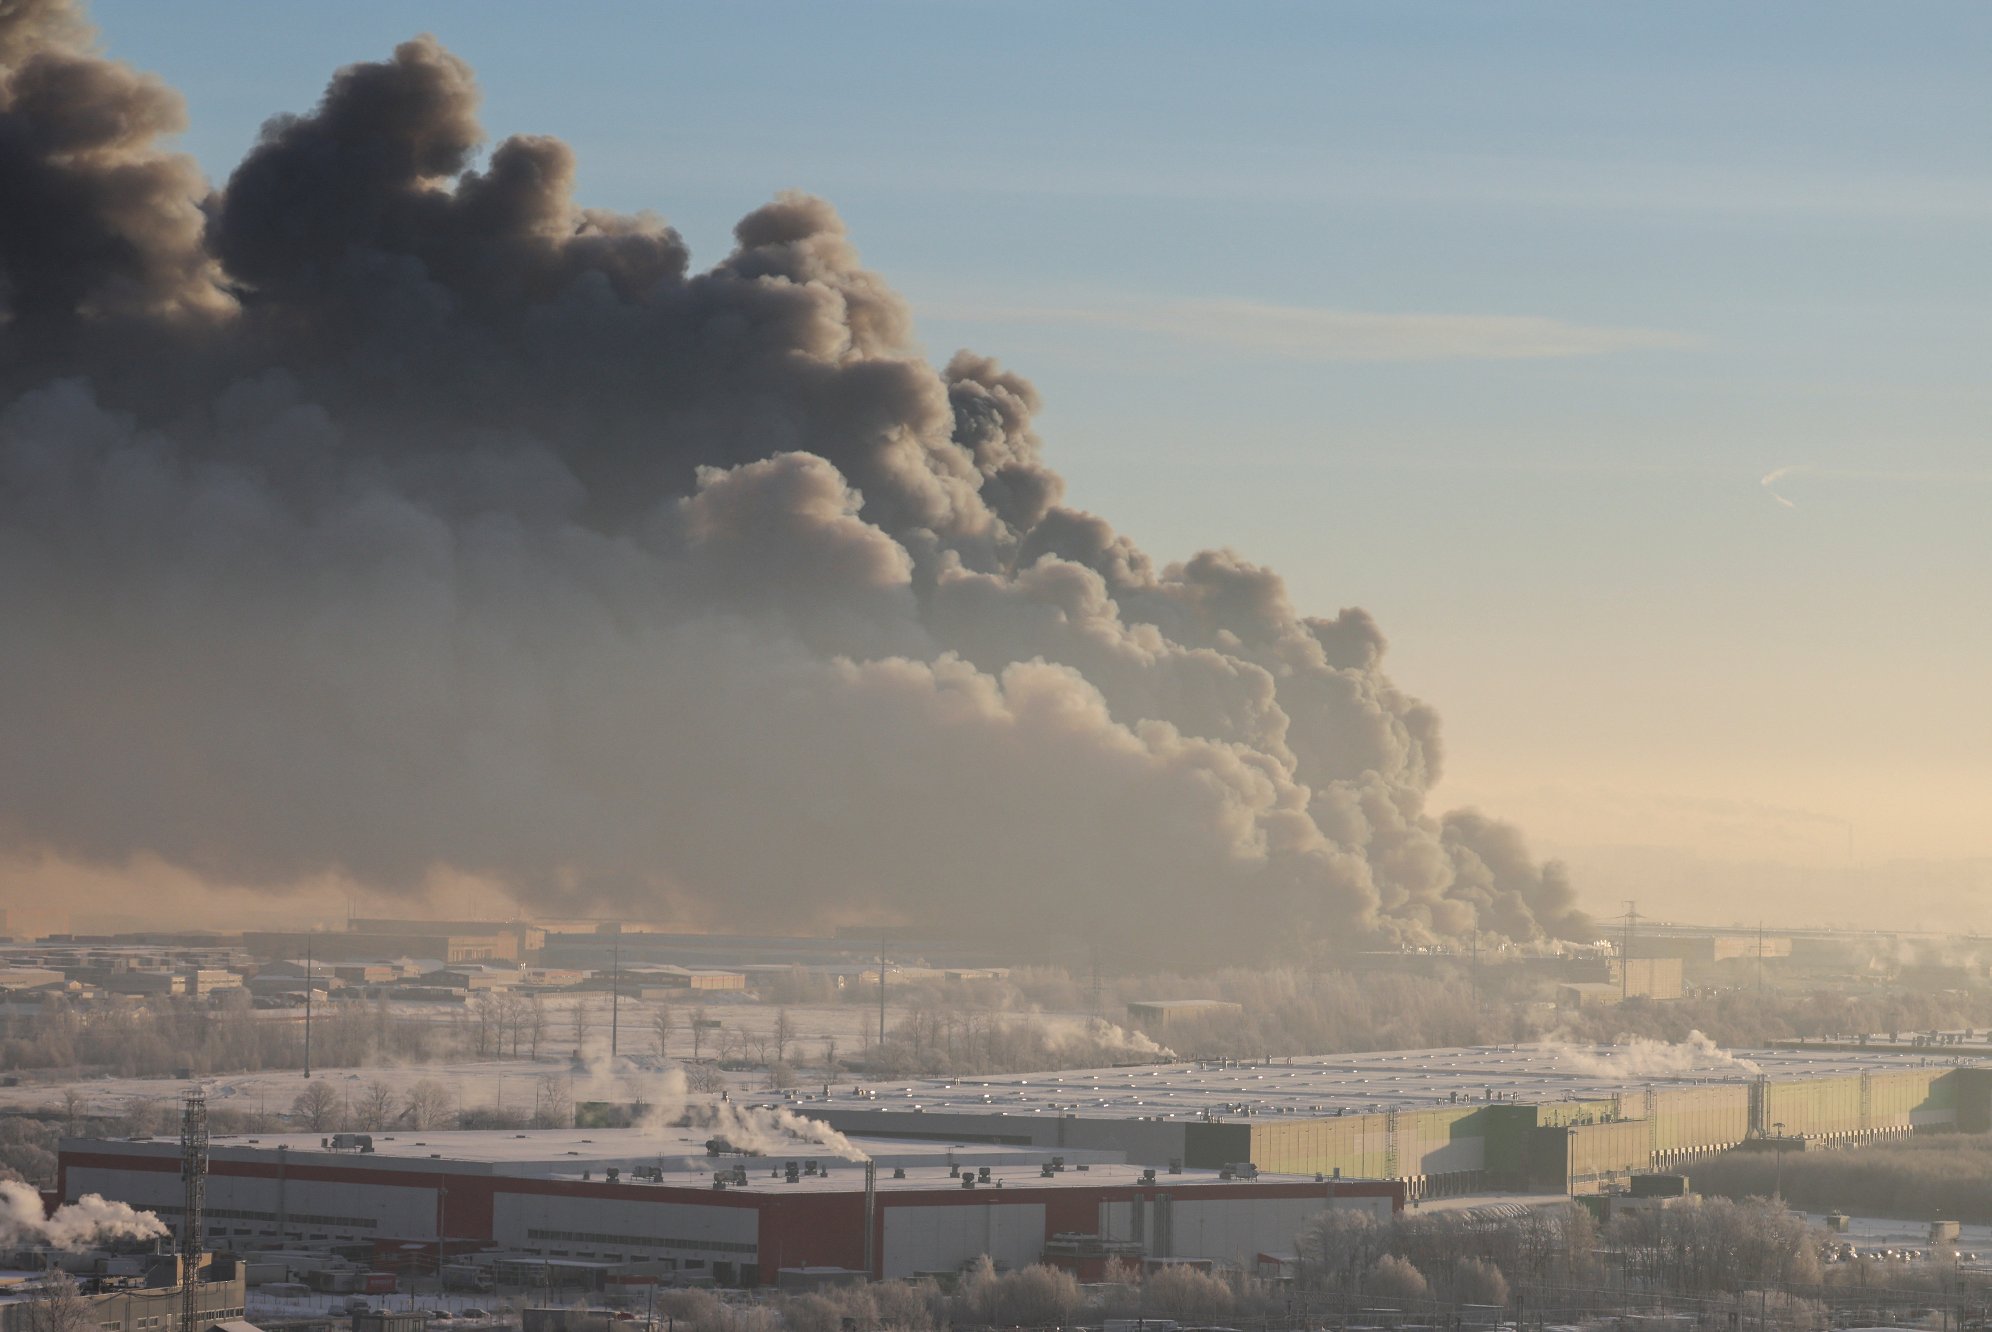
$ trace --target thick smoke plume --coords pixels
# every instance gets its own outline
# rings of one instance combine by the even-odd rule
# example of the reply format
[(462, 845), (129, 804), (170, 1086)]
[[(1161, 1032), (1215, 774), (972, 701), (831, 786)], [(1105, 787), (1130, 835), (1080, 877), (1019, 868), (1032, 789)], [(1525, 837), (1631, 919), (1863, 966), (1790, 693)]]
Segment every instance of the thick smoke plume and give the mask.
[(77, 1250), (96, 1244), (122, 1240), (146, 1240), (167, 1236), (169, 1228), (154, 1214), (90, 1193), (57, 1208), (53, 1213), (45, 1216), (40, 1194), (30, 1185), (17, 1180), (0, 1181), (0, 1242), (11, 1244), (40, 1241), (60, 1250)]
[(218, 882), (280, 886), (326, 871), (412, 892), (439, 867), (500, 881), (529, 906), (647, 911), (707, 925), (900, 919), (965, 930), (1060, 929), (1186, 956), (1583, 932), (1568, 882), (1497, 821), (1424, 807), (1441, 765), (1437, 717), (1383, 675), (1384, 636), (1364, 611), (1301, 615), (1276, 574), (1226, 550), (1159, 565), (1099, 517), (1068, 506), (1032, 427), (1034, 388), (989, 358), (963, 351), (937, 370), (914, 347), (907, 308), (858, 258), (830, 204), (787, 193), (739, 221), (734, 251), (703, 272), (663, 221), (581, 207), (566, 145), (512, 136), (483, 156), (471, 70), (428, 37), (338, 73), (311, 112), (278, 117), (219, 189), (157, 141), (183, 124), (180, 98), (156, 80), (92, 53), (86, 26), (62, 0), (0, 0), (0, 724), (0, 849), (111, 865), (150, 855)]

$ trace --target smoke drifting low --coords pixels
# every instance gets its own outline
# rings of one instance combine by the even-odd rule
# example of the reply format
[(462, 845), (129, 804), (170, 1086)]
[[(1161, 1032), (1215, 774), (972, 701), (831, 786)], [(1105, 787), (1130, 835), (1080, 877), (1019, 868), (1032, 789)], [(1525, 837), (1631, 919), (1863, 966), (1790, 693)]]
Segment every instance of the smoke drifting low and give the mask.
[(471, 71), (429, 37), (337, 74), (315, 110), (275, 119), (221, 189), (156, 142), (183, 122), (179, 97), (155, 80), (93, 54), (79, 16), (61, 0), (11, 0), (0, 7), (0, 609), (0, 849), (114, 865), (147, 854), (221, 882), (283, 885), (327, 871), (410, 892), (438, 867), (500, 881), (529, 905), (668, 912), (687, 922), (804, 925), (886, 917), (973, 930), (1055, 920), (1177, 957), (1583, 932), (1568, 881), (1498, 821), (1424, 807), (1441, 762), (1437, 717), (1383, 675), (1384, 636), (1364, 611), (1301, 615), (1276, 574), (1225, 550), (1159, 566), (1101, 518), (1068, 506), (1031, 425), (1037, 393), (993, 360), (963, 351), (938, 370), (915, 352), (906, 307), (858, 258), (830, 204), (788, 193), (740, 220), (733, 252), (701, 272), (663, 221), (577, 205), (570, 150), (548, 137), (509, 137), (482, 157)]
[(39, 1241), (61, 1250), (78, 1250), (94, 1244), (123, 1240), (145, 1240), (167, 1236), (169, 1228), (154, 1214), (90, 1193), (57, 1208), (53, 1213), (45, 1216), (40, 1196), (32, 1186), (17, 1180), (0, 1181), (0, 1242), (15, 1244)]
[(1563, 1064), (1580, 1073), (1615, 1079), (1682, 1077), (1729, 1069), (1756, 1076), (1763, 1072), (1759, 1064), (1722, 1048), (1703, 1032), (1692, 1030), (1684, 1042), (1675, 1043), (1640, 1037), (1623, 1038), (1615, 1045), (1601, 1049), (1556, 1043), (1542, 1047), (1559, 1055)]

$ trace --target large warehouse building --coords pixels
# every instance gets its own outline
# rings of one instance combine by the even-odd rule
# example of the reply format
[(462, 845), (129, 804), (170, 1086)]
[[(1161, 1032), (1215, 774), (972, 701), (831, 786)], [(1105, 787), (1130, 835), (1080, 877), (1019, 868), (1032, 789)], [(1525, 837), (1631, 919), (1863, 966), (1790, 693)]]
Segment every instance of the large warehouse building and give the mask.
[[(247, 1251), (284, 1245), (371, 1245), (384, 1257), (434, 1257), (440, 1245), (452, 1263), (483, 1257), (518, 1270), (609, 1273), (641, 1266), (670, 1278), (737, 1284), (774, 1283), (784, 1269), (834, 1268), (892, 1277), (953, 1271), (983, 1253), (1014, 1267), (1057, 1256), (1078, 1264), (1104, 1256), (1251, 1264), (1263, 1253), (1290, 1254), (1307, 1220), (1332, 1207), (1386, 1214), (1402, 1204), (1402, 1186), (1382, 1182), (1129, 1165), (1113, 1152), (1056, 1153), (991, 1144), (863, 1142), (877, 1173), (869, 1191), (864, 1166), (798, 1140), (773, 1155), (711, 1154), (703, 1131), (606, 1130), (408, 1132), (367, 1138), (278, 1135), (213, 1140), (206, 1212), (210, 1245)], [(93, 1191), (149, 1209), (177, 1224), (183, 1190), (177, 1142), (73, 1138), (61, 1142), (58, 1186), (65, 1201)]]
[(1857, 1145), (1924, 1130), (1992, 1131), (1992, 1066), (1937, 1057), (1943, 1047), (1858, 1049), (1843, 1052), (1755, 1051), (1738, 1053), (1648, 1043), (1625, 1047), (1499, 1046), (1216, 1064), (1177, 1064), (836, 1088), (827, 1096), (798, 1097), (793, 1108), (849, 1133), (1120, 1151), (1131, 1161), (1155, 1165), (1175, 1160), (1197, 1169), (1248, 1160), (1264, 1171), (1401, 1180), (1413, 1198), (1501, 1189), (1590, 1193), (1637, 1172), (1678, 1168), (1753, 1138), (1779, 1136), (1820, 1144)]

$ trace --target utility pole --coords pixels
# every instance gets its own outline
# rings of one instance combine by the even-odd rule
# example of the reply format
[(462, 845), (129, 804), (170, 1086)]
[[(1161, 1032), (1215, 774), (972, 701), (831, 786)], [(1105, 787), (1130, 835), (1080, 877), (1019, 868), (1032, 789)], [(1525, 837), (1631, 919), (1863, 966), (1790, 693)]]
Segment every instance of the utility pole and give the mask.
[(1624, 925), (1621, 964), (1621, 1000), (1623, 1004), (1629, 997), (1630, 979), (1630, 967), (1634, 927), (1638, 914), (1636, 910), (1636, 901), (1628, 899), (1626, 903), (1627, 909), (1624, 919)]
[(1099, 948), (1096, 943), (1092, 948), (1091, 961), (1092, 965), (1091, 990), (1092, 1016), (1097, 1020), (1104, 1020), (1102, 1000), (1102, 985), (1099, 955)]
[(886, 931), (882, 926), (880, 934), (878, 965), (879, 982), (878, 987), (878, 1041), (882, 1058), (886, 1040)]
[(1764, 970), (1765, 936), (1763, 919), (1760, 915), (1760, 921), (1757, 933), (1757, 989), (1760, 997), (1764, 990)]
[(876, 1208), (876, 1162), (867, 1158), (864, 1164), (864, 1237), (863, 1244), (864, 1266), (867, 1281), (877, 1279), (877, 1261), (875, 1252)]
[(313, 962), (313, 943), (311, 935), (307, 932), (306, 963), (306, 979), (304, 1051), (304, 1067), (303, 1076), (307, 1081), (311, 1076), (311, 1047), (312, 993), (315, 982)]
[(611, 1053), (612, 1059), (616, 1057), (618, 1052), (620, 982), (619, 951), (621, 926), (618, 921), (612, 944), (612, 998)]

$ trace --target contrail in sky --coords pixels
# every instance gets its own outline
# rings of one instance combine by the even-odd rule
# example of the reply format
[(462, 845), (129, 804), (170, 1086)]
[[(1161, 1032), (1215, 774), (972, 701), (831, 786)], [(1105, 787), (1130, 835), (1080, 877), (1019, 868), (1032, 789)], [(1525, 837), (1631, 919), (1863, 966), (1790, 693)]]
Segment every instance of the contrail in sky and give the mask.
[(1776, 503), (1787, 508), (1797, 508), (1796, 504), (1781, 494), (1774, 488), (1776, 483), (1788, 476), (1803, 470), (1803, 465), (1787, 465), (1773, 470), (1762, 477), (1759, 483)]

